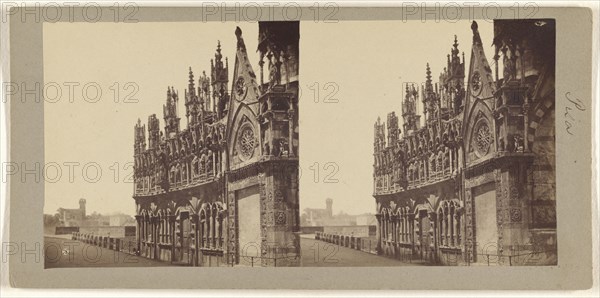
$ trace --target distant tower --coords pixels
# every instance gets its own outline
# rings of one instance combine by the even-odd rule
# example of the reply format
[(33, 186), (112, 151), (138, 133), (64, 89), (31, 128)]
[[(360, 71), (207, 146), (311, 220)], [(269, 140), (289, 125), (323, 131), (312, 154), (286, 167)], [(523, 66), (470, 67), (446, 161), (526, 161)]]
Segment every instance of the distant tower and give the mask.
[(332, 207), (333, 201), (331, 198), (327, 198), (326, 201), (326, 208), (328, 216), (329, 217), (331, 218), (333, 215)]
[(83, 198), (82, 197), (79, 201), (79, 208), (82, 215), (82, 220), (84, 220), (86, 216), (86, 200)]

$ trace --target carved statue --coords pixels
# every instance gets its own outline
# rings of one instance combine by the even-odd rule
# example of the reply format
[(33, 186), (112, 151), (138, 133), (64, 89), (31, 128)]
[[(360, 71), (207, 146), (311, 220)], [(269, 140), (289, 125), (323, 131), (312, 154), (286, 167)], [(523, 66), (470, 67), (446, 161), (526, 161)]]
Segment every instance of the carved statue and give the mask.
[(515, 135), (514, 137), (515, 147), (515, 151), (518, 152), (523, 152), (524, 150), (524, 146), (523, 137), (519, 135)]
[(210, 150), (209, 149), (206, 163), (206, 172), (208, 173), (212, 173), (213, 171), (213, 162), (212, 160), (213, 156), (213, 152)]
[[(515, 79), (515, 75), (516, 71), (515, 62), (513, 58), (514, 57), (509, 58), (506, 52), (507, 52), (505, 47), (503, 50), (503, 57), (504, 69), (503, 73), (504, 77), (504, 81), (508, 81), (514, 79)], [(513, 52), (511, 50), (511, 57), (512, 55), (513, 57)]]

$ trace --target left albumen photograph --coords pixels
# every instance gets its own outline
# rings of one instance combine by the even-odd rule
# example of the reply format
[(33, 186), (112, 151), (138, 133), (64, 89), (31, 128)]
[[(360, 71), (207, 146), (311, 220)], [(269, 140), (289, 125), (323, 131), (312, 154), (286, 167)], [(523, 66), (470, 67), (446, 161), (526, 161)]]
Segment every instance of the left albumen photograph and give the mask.
[(157, 23), (45, 23), (43, 29), (44, 69), (45, 102), (44, 106), (45, 174), (44, 233), (45, 268), (84, 267), (196, 266), (207, 267), (278, 267), (301, 266), (300, 252), (298, 95), (299, 91), (299, 22), (265, 22), (237, 24), (222, 22), (185, 22)]

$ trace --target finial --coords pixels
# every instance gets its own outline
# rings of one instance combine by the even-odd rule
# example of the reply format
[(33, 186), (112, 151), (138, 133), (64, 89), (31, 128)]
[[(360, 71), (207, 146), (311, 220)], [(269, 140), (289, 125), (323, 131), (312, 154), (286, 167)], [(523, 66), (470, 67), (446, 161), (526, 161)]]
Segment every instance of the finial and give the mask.
[(473, 31), (473, 43), (477, 43), (480, 44), (482, 43), (480, 35), (478, 31), (478, 26), (476, 21), (473, 21), (472, 26), (471, 24), (471, 28)]
[(430, 83), (431, 81), (431, 72), (430, 68), (429, 63), (427, 63), (426, 68), (426, 77), (428, 82)]
[(193, 85), (194, 80), (193, 80), (194, 78), (193, 73), (191, 67), (189, 67), (189, 83)]

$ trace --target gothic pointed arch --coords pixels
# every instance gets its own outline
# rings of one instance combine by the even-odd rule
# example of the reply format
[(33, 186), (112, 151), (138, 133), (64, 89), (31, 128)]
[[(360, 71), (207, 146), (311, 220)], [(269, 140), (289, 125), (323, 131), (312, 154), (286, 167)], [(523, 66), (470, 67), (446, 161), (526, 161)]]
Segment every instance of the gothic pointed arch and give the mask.
[(228, 134), (229, 138), (227, 143), (230, 159), (229, 164), (231, 169), (235, 169), (257, 160), (259, 153), (259, 134), (260, 128), (255, 114), (246, 104), (240, 104), (233, 119), (233, 123)]

